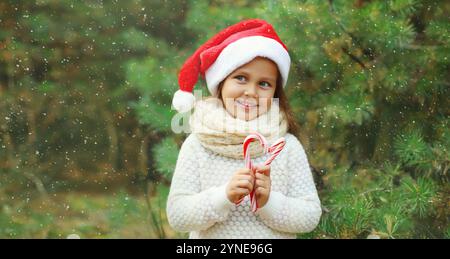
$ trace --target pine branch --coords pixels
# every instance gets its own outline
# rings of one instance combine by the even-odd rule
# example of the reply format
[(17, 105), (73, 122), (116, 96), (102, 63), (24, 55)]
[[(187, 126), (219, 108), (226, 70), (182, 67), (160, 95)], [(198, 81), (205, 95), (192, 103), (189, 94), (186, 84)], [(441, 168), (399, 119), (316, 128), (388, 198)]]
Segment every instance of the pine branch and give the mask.
[[(351, 38), (354, 43), (359, 46), (360, 49), (364, 50), (360, 42), (355, 35), (347, 30), (337, 17), (333, 4), (333, 0), (329, 0), (328, 2), (331, 15), (342, 31)], [(354, 61), (358, 63), (363, 69), (366, 69), (366, 66), (363, 61), (351, 53), (346, 47), (342, 47), (343, 52), (348, 56)], [(362, 52), (366, 53), (365, 51)]]
[(369, 193), (381, 191), (389, 191), (385, 188), (374, 188), (369, 190), (368, 190), (359, 194), (359, 196), (363, 196)]
[(366, 67), (364, 63), (357, 57), (351, 53), (349, 51), (346, 47), (343, 47), (341, 48), (345, 54), (349, 56), (352, 60), (356, 62), (364, 69), (366, 69)]

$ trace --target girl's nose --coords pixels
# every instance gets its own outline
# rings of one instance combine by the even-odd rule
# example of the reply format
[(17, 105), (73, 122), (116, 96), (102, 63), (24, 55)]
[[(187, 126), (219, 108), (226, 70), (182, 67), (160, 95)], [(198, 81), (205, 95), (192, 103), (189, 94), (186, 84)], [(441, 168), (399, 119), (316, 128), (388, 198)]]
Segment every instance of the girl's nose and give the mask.
[(247, 96), (251, 97), (255, 97), (257, 96), (257, 92), (256, 88), (257, 90), (256, 86), (252, 85), (249, 85), (245, 90), (244, 94)]

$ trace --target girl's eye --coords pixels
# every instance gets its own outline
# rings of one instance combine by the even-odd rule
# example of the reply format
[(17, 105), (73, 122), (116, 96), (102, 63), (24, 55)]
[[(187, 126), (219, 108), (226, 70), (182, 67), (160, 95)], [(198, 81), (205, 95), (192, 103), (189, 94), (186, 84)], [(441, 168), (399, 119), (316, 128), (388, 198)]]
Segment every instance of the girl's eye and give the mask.
[(271, 86), (270, 83), (266, 82), (267, 81), (263, 81), (259, 83), (261, 84), (260, 85), (264, 87), (270, 87)]
[(239, 75), (235, 77), (237, 80), (242, 82), (245, 81), (245, 77), (240, 75)]

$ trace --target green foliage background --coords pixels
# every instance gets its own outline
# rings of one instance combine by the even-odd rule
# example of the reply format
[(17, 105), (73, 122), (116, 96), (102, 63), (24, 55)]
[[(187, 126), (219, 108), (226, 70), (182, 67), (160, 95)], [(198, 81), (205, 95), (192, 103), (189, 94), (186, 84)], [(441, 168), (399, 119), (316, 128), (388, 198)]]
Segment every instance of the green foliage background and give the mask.
[[(65, 238), (72, 233), (84, 238), (144, 237), (157, 238), (186, 237), (168, 227), (164, 207), (179, 148), (186, 135), (173, 133), (170, 122), (175, 114), (170, 105), (173, 93), (177, 90), (177, 72), (184, 61), (202, 43), (223, 28), (246, 18), (261, 18), (271, 22), (289, 49), (293, 63), (287, 88), (290, 103), (301, 127), (300, 139), (307, 151), (323, 205), (324, 214), (318, 228), (310, 234), (299, 234), (299, 238), (446, 238), (450, 236), (449, 220), (449, 84), (450, 5), (448, 1), (410, 0), (377, 1), (373, 0), (283, 1), (194, 1), (55, 1), (51, 0), (19, 1), (6, 0), (0, 3), (0, 238)], [(204, 82), (196, 86), (207, 94)]]

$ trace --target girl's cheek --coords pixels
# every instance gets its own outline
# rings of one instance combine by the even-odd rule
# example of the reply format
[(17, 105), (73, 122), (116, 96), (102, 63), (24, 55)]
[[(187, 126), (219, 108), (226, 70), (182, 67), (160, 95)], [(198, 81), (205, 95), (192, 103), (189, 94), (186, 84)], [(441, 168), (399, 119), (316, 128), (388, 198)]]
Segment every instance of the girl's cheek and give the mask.
[(238, 85), (234, 85), (232, 89), (232, 91), (230, 91), (230, 93), (232, 96), (232, 97), (236, 98), (242, 95), (243, 93), (242, 88), (243, 90), (243, 87)]
[(225, 106), (228, 110), (232, 110), (234, 105), (234, 102), (232, 98), (228, 97), (223, 97), (223, 101), (225, 105)]
[(241, 90), (239, 86), (233, 83), (228, 83), (223, 91), (223, 97), (225, 98), (229, 98), (231, 99), (236, 98), (238, 97)]

